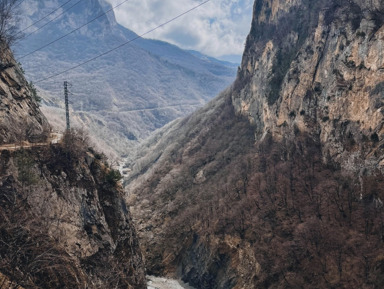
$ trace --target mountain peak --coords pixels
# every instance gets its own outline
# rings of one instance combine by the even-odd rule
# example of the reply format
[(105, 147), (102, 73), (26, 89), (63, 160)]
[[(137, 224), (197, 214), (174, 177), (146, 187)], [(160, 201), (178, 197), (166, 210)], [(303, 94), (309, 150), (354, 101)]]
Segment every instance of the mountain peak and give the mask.
[[(83, 1), (76, 5), (71, 8), (71, 6), (64, 6), (64, 8), (67, 7), (68, 11), (62, 19), (61, 23), (70, 28), (75, 29), (84, 25), (84, 27), (80, 29), (80, 32), (89, 36), (96, 37), (102, 35), (109, 32), (113, 27), (117, 25), (114, 14), (113, 10), (110, 4), (105, 1), (101, 0), (91, 0), (87, 1)], [(90, 23), (91, 21), (92, 25), (87, 25), (85, 24)]]
[[(28, 14), (24, 18), (21, 27), (29, 27), (26, 33), (32, 33), (44, 26), (45, 33), (52, 34), (57, 36), (57, 32), (68, 31), (84, 26), (80, 31), (81, 34), (88, 34), (92, 32), (92, 36), (104, 35), (106, 31), (110, 31), (111, 28), (117, 25), (112, 7), (108, 2), (101, 0), (75, 1), (71, 1), (67, 3), (63, 0), (55, 1), (50, 0), (46, 1), (38, 1), (34, 0), (23, 3), (21, 7)], [(91, 21), (93, 25), (85, 25)], [(40, 21), (39, 19), (45, 19)]]

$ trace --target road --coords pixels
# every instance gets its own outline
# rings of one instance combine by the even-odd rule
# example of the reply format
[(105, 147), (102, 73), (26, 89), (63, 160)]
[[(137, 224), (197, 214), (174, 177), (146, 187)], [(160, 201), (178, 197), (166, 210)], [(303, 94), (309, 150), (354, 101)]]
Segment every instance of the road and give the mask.
[(38, 147), (45, 146), (49, 146), (47, 145), (58, 143), (62, 138), (62, 134), (58, 133), (51, 133), (50, 136), (46, 142), (40, 143), (30, 143), (27, 141), (23, 141), (19, 143), (8, 144), (0, 145), (0, 151), (4, 150), (15, 151), (24, 148)]

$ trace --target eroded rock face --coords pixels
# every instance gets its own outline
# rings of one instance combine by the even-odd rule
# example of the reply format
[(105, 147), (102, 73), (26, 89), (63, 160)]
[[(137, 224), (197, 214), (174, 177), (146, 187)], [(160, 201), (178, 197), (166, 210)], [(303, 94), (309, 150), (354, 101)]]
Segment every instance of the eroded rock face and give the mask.
[(290, 134), (293, 139), (295, 131), (307, 132), (324, 143), (323, 156), (338, 162), (347, 170), (357, 169), (360, 165), (358, 159), (373, 170), (379, 166), (383, 169), (383, 157), (371, 141), (382, 140), (384, 132), (383, 124), (384, 36), (384, 13), (383, 4), (376, 0), (369, 5), (363, 1), (303, 1), (256, 1), (253, 24), (244, 55), (241, 69), (235, 84), (233, 99), (235, 110), (249, 119), (257, 128), (257, 140), (267, 133), (271, 133), (277, 140)]
[(6, 144), (15, 143), (23, 141), (35, 142), (44, 142), (48, 138), (50, 130), (50, 126), (46, 118), (40, 111), (37, 102), (33, 99), (31, 90), (21, 71), (8, 48), (4, 48), (4, 45), (0, 45), (1, 48), (0, 65), (0, 144)]

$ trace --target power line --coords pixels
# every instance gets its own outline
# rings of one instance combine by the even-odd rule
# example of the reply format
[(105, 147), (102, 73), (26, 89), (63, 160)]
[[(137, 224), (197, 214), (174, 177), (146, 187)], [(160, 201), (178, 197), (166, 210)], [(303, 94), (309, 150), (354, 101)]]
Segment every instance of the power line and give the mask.
[(64, 6), (69, 2), (73, 0), (70, 0), (66, 2), (59, 7), (55, 9), (48, 14), (43, 17), (37, 21), (25, 28), (18, 33), (20, 33), (24, 32), (24, 31), (40, 22), (56, 12), (57, 11)]
[[(80, 0), (74, 4), (67, 9), (65, 10), (61, 13), (46, 23), (34, 31), (25, 36), (24, 38), (26, 38), (40, 30), (49, 24), (57, 19), (65, 13), (81, 2), (83, 0)], [(67, 4), (69, 2), (68, 0)]]
[(16, 8), (20, 6), (25, 0), (21, 0), (19, 3), (14, 6)]
[[(30, 52), (18, 58), (21, 59), (22, 59), (34, 53), (47, 47), (64, 38), (77, 31), (91, 23), (101, 17), (118, 7), (130, 0), (126, 0), (106, 11), (89, 21), (83, 25), (58, 38)], [(82, 0), (78, 1), (80, 2)], [(75, 6), (77, 4), (76, 2)]]
[(212, 0), (206, 0), (198, 5), (184, 12), (173, 18), (142, 34), (137, 36), (132, 39), (125, 42), (107, 51), (96, 56), (81, 63), (63, 71), (39, 80), (34, 83), (39, 83), (53, 78), (75, 69), (88, 63), (108, 54), (144, 36), (166, 25), (187, 14), (198, 8), (211, 1)]

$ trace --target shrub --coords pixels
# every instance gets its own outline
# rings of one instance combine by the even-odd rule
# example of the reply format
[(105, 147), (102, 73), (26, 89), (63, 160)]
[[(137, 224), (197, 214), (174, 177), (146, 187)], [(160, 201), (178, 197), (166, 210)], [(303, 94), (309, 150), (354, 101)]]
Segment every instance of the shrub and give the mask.
[(377, 133), (373, 133), (371, 136), (371, 140), (374, 142), (379, 142), (379, 137)]
[(32, 98), (36, 103), (40, 104), (42, 99), (39, 95), (38, 96), (37, 90), (32, 81), (31, 80), (28, 84), (28, 88), (30, 89)]
[(68, 159), (72, 159), (75, 160), (85, 156), (89, 146), (89, 140), (88, 136), (83, 130), (77, 129), (70, 129), (65, 132), (62, 140), (61, 145), (63, 149), (66, 154)]
[(106, 180), (109, 184), (114, 185), (116, 185), (118, 181), (120, 181), (122, 178), (122, 176), (119, 170), (112, 169), (107, 173), (106, 178)]
[(16, 155), (15, 155), (18, 172), (18, 179), (22, 184), (24, 187), (25, 185), (29, 186), (37, 183), (38, 179), (38, 178), (33, 169), (35, 162), (32, 156), (26, 151), (22, 149), (22, 150), (18, 151)]

